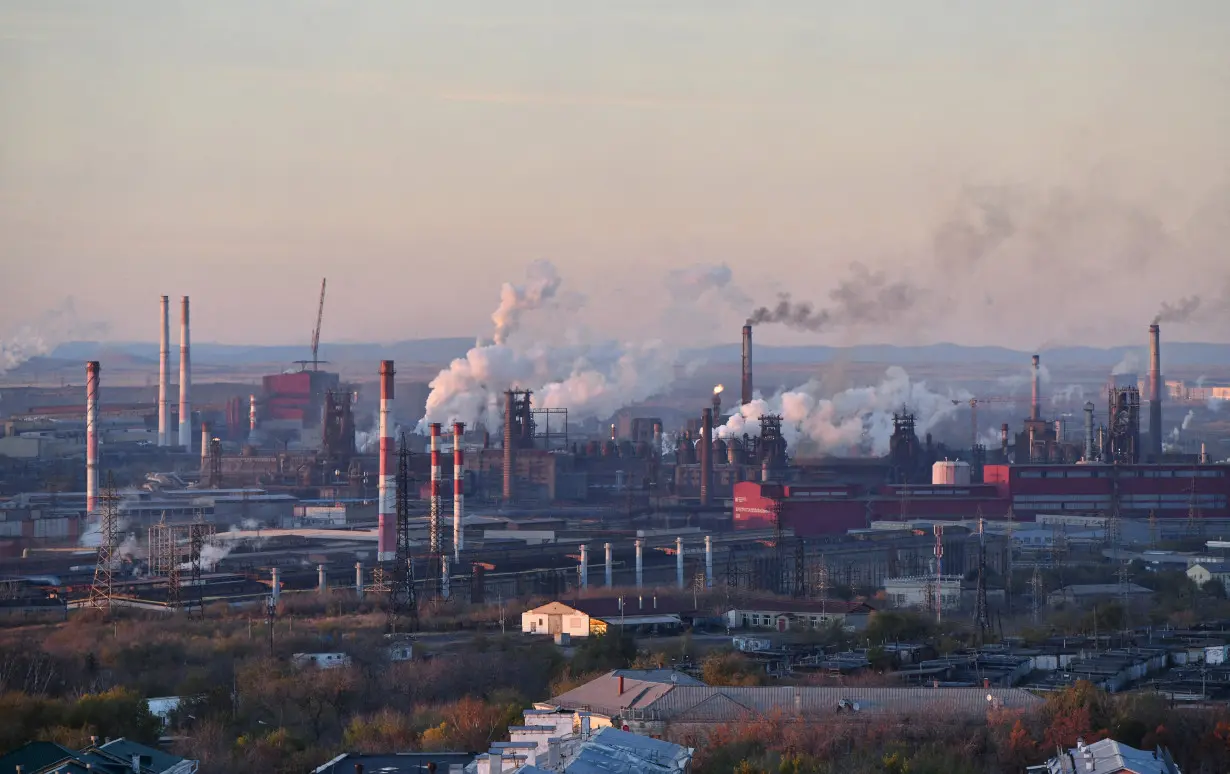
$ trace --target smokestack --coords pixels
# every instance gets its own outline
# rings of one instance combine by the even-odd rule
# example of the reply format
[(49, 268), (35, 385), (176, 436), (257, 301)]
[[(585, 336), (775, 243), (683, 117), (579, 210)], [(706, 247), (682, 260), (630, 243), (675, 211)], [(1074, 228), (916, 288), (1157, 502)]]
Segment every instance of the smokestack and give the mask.
[(363, 595), (363, 566), (361, 562), (355, 562), (355, 592), (357, 598), (362, 599)]
[(451, 593), (450, 583), (451, 579), (450, 572), (450, 558), (445, 553), (441, 557), (441, 598), (448, 599)]
[(677, 586), (680, 590), (684, 588), (684, 565), (683, 542), (682, 537), (676, 537), (676, 562)]
[(1030, 419), (1033, 421), (1038, 421), (1040, 417), (1040, 368), (1039, 364), (1040, 358), (1038, 354), (1032, 355), (1032, 385), (1031, 408)]
[(706, 588), (711, 589), (714, 583), (713, 570), (713, 561), (712, 540), (711, 536), (706, 535), (704, 539), (705, 561), (705, 584)]
[(608, 589), (613, 586), (613, 565), (612, 546), (609, 542), (604, 544), (605, 574), (605, 585)]
[(203, 462), (209, 458), (209, 448), (210, 444), (209, 429), (208, 423), (203, 421), (201, 427), (201, 435), (200, 439), (201, 449), (200, 457)]
[(250, 441), (256, 432), (257, 422), (257, 403), (255, 394), (250, 394), (249, 399), (249, 425), (250, 435), (249, 439)]
[(280, 597), (280, 588), (281, 584), (280, 573), (280, 569), (276, 567), (271, 569), (271, 596), (275, 604), (277, 603)]
[(1006, 462), (1008, 458), (1009, 434), (1009, 426), (1006, 422), (1001, 425), (1001, 452), (1004, 462)]
[(1160, 355), (1160, 326), (1154, 322), (1149, 328), (1150, 363), (1149, 380), (1149, 398), (1150, 404), (1149, 421), (1150, 447), (1154, 462), (1160, 462), (1162, 457), (1162, 403), (1161, 393), (1162, 383)]
[(377, 561), (392, 561), (396, 556), (396, 501), (397, 487), (394, 462), (394, 445), (392, 419), (394, 396), (394, 361), (383, 360), (380, 367), (379, 450), (379, 488)]
[(588, 546), (581, 543), (580, 548), (579, 583), (582, 590), (588, 589)]
[(505, 391), (505, 404), (503, 442), (503, 500), (505, 504), (510, 504), (513, 499), (514, 450), (513, 446), (514, 396), (513, 390)]
[(327, 581), (326, 566), (323, 564), (318, 564), (318, 591), (321, 595), (327, 593)]
[(99, 494), (98, 461), (98, 431), (100, 376), (100, 365), (98, 361), (88, 361), (87, 365), (86, 388), (87, 396), (86, 419), (86, 465), (87, 513), (92, 514), (97, 511)]
[(454, 559), (460, 563), (460, 553), (464, 547), (464, 455), (463, 446), (464, 424), (456, 421), (453, 426), (454, 444), (454, 475), (453, 524), (453, 535)]
[(429, 539), (430, 553), (437, 554), (441, 553), (440, 538), (441, 478), (440, 455), (439, 447), (442, 427), (440, 423), (430, 423), (430, 452), (431, 474), (429, 522)]
[(712, 406), (713, 416), (715, 421), (720, 421), (721, 415), (721, 395), (719, 391), (714, 391), (712, 398)]
[(640, 590), (643, 586), (643, 541), (638, 538), (635, 542), (635, 578), (637, 590)]
[(189, 297), (185, 295), (182, 299), (181, 322), (181, 333), (179, 391), (179, 425), (177, 441), (178, 445), (183, 446), (186, 452), (191, 452), (191, 414), (190, 391), (191, 378), (190, 355), (189, 318)]
[(1085, 449), (1084, 454), (1086, 461), (1092, 462), (1094, 457), (1094, 413), (1095, 407), (1092, 402), (1087, 402), (1084, 407), (1085, 417)]
[(712, 433), (713, 415), (711, 409), (707, 408), (702, 411), (702, 424), (700, 446), (700, 505), (709, 505), (710, 489), (712, 478)]
[(1205, 442), (1201, 443), (1199, 460), (1200, 464), (1208, 464), (1209, 460), (1208, 456)]
[(744, 406), (753, 400), (753, 370), (752, 347), (752, 327), (750, 323), (743, 325), (742, 335), (741, 401)]
[(160, 297), (161, 331), (160, 348), (159, 399), (159, 414), (158, 446), (162, 447), (171, 446), (170, 438), (169, 381), (169, 297), (164, 295)]

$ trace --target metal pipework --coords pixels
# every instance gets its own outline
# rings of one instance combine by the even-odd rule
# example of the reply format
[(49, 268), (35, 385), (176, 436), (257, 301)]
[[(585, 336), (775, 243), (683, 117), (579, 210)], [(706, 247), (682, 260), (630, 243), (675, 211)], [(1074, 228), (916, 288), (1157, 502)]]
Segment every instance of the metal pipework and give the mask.
[(396, 481), (394, 459), (394, 444), (391, 414), (393, 410), (395, 369), (393, 360), (381, 361), (380, 372), (379, 444), (379, 490), (377, 562), (390, 561), (395, 558), (396, 544)]
[(643, 541), (638, 538), (635, 542), (635, 579), (637, 590), (643, 589)]
[(186, 452), (191, 452), (191, 410), (190, 391), (191, 379), (189, 317), (189, 296), (183, 296), (181, 303), (181, 331), (179, 391), (179, 419), (177, 445), (183, 446)]
[(605, 573), (605, 585), (608, 589), (613, 586), (613, 565), (612, 544), (608, 542), (604, 544), (604, 557), (605, 561), (604, 565)]
[(503, 500), (506, 504), (513, 502), (514, 452), (513, 425), (514, 421), (514, 392), (510, 390), (505, 392), (505, 407), (503, 441), (503, 489), (502, 494)]
[(87, 403), (86, 410), (86, 501), (87, 513), (92, 514), (97, 512), (99, 495), (98, 461), (98, 436), (100, 373), (100, 362), (90, 360), (86, 365), (86, 381)]
[(160, 318), (161, 322), (159, 388), (159, 417), (158, 446), (163, 447), (171, 446), (170, 437), (169, 376), (169, 297), (163, 294), (160, 298)]
[(463, 446), (464, 424), (456, 421), (453, 426), (454, 452), (454, 464), (453, 535), (454, 557), (455, 561), (460, 562), (460, 554), (464, 547), (464, 455)]
[(676, 564), (677, 586), (680, 590), (684, 588), (684, 565), (683, 542), (682, 537), (676, 537)]

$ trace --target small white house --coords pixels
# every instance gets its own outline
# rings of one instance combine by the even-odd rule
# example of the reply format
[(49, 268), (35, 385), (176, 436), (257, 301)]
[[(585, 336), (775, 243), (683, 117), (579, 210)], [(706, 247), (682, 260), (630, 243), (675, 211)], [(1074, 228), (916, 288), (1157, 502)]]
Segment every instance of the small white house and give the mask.
[(961, 575), (943, 575), (937, 580), (935, 576), (920, 576), (889, 578), (884, 581), (885, 597), (897, 607), (933, 607), (937, 586), (941, 604), (944, 608), (956, 609), (961, 606), (963, 579)]
[(1185, 573), (1197, 586), (1202, 586), (1211, 581), (1216, 581), (1222, 584), (1225, 589), (1230, 593), (1230, 570), (1221, 565), (1198, 563), (1190, 566)]
[(570, 603), (552, 602), (522, 613), (522, 632), (527, 633), (553, 636), (566, 635), (573, 638), (604, 634), (611, 627), (626, 627), (631, 630), (647, 628), (664, 629), (677, 629), (694, 619), (691, 599), (655, 596), (585, 598)]
[(350, 665), (351, 659), (346, 653), (297, 653), (292, 656), (292, 662), (297, 666), (303, 667), (311, 665), (321, 669), (336, 668)]
[(590, 617), (581, 611), (559, 602), (552, 602), (522, 613), (522, 633), (549, 635), (566, 634), (572, 637), (587, 637), (590, 633)]

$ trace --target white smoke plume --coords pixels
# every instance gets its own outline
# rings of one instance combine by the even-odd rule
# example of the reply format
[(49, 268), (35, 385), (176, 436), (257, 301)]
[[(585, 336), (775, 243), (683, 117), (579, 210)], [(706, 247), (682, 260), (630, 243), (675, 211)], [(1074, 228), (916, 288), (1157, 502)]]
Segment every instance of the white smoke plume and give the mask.
[(497, 345), (506, 343), (509, 337), (518, 330), (522, 316), (527, 312), (541, 307), (555, 297), (561, 283), (561, 279), (552, 263), (545, 261), (540, 261), (531, 265), (527, 271), (527, 282), (523, 286), (505, 282), (501, 289), (500, 305), (491, 315), (494, 326), (494, 341)]
[(674, 302), (680, 301), (694, 303), (709, 295), (715, 295), (732, 306), (742, 309), (749, 301), (748, 296), (733, 283), (733, 272), (726, 263), (720, 264), (696, 264), (669, 272), (666, 279), (666, 285)]
[(217, 566), (232, 550), (232, 546), (213, 543), (206, 543), (202, 548), (200, 557), (203, 570), (211, 572), (215, 570)]
[(33, 358), (46, 355), (58, 345), (77, 337), (105, 332), (106, 326), (100, 323), (84, 323), (77, 315), (74, 298), (69, 296), (57, 306), (47, 311), (34, 320), (19, 326), (0, 342), (0, 376)]
[(539, 264), (538, 281), (520, 289), (505, 283), (500, 305), (492, 319), (497, 324), (493, 343), (481, 343), (439, 373), (431, 383), (424, 414), (415, 431), (425, 433), (429, 423), (461, 421), (473, 426), (480, 422), (489, 427), (500, 427), (503, 391), (512, 388), (532, 390), (534, 408), (568, 408), (570, 421), (606, 417), (623, 406), (656, 395), (675, 380), (675, 352), (659, 342), (628, 344), (616, 342), (516, 345), (509, 343), (509, 334), (518, 327), (522, 316), (556, 295), (561, 283), (553, 268), (548, 271)]
[[(1033, 363), (1023, 366), (1021, 372), (1003, 377), (999, 377), (996, 381), (1002, 391), (1006, 392), (1009, 397), (1014, 397), (1018, 392), (1023, 391), (1028, 395), (1032, 394)], [(1048, 385), (1051, 379), (1048, 367), (1045, 362), (1040, 362), (1038, 368), (1040, 385)]]
[(1083, 386), (1078, 384), (1071, 384), (1063, 388), (1054, 392), (1051, 401), (1052, 406), (1064, 406), (1069, 405), (1075, 402), (1083, 404), (1085, 400), (1085, 390)]
[(1136, 352), (1132, 350), (1127, 350), (1120, 361), (1112, 368), (1111, 373), (1112, 376), (1124, 375), (1138, 373), (1141, 364), (1139, 357)]
[(892, 415), (904, 411), (914, 414), (919, 435), (929, 432), (940, 422), (954, 415), (972, 396), (966, 391), (945, 395), (930, 390), (924, 382), (911, 380), (904, 368), (893, 366), (886, 370), (884, 378), (878, 385), (847, 389), (828, 398), (819, 397), (819, 383), (812, 381), (768, 399), (757, 397), (717, 429), (717, 438), (726, 438), (760, 435), (759, 418), (765, 414), (779, 414), (782, 418), (782, 431), (788, 445), (794, 449), (810, 447), (818, 452), (849, 453), (852, 449), (866, 455), (881, 456), (888, 453), (893, 428)]

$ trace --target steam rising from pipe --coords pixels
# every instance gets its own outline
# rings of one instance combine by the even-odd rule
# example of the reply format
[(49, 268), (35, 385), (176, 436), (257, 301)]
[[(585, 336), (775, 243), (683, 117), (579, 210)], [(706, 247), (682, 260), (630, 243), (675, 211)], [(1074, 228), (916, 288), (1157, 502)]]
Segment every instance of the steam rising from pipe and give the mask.
[(917, 432), (926, 433), (957, 413), (958, 405), (965, 405), (972, 396), (964, 390), (945, 395), (930, 390), (924, 381), (912, 381), (903, 367), (891, 366), (879, 385), (847, 389), (828, 398), (820, 397), (820, 384), (814, 380), (768, 399), (758, 398), (745, 405), (715, 432), (720, 439), (759, 435), (759, 417), (766, 414), (779, 414), (783, 417), (782, 432), (789, 446), (807, 451), (848, 454), (852, 450), (867, 456), (887, 454), (893, 429), (892, 416), (904, 408), (915, 414)]
[(850, 276), (842, 281), (829, 295), (831, 302), (830, 307), (817, 309), (812, 303), (805, 301), (794, 301), (789, 293), (780, 293), (778, 302), (774, 307), (763, 306), (753, 311), (747, 323), (753, 325), (771, 323), (783, 324), (798, 330), (817, 332), (850, 325), (887, 323), (896, 319), (913, 307), (920, 293), (919, 289), (909, 282), (903, 280), (889, 281), (887, 274), (881, 271), (873, 272), (859, 262), (850, 266)]
[(21, 324), (0, 342), (0, 376), (33, 358), (47, 355), (58, 345), (82, 336), (104, 334), (108, 327), (103, 323), (82, 321), (77, 315), (74, 298), (69, 296), (58, 305), (29, 322)]

